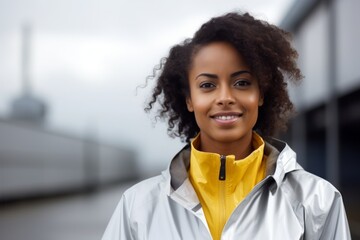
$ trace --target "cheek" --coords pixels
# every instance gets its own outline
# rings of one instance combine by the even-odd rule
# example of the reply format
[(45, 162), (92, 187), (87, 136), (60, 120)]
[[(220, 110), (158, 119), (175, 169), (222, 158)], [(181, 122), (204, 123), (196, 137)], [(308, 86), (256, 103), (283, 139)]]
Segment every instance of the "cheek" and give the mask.
[(253, 111), (258, 109), (260, 101), (260, 97), (259, 94), (255, 93), (251, 93), (253, 94), (243, 95), (241, 101), (243, 104), (248, 110), (249, 111)]
[(260, 101), (259, 95), (255, 94), (251, 94), (253, 95), (248, 96), (246, 103), (244, 103), (244, 107), (246, 108), (247, 115), (249, 123), (252, 127), (252, 129), (255, 125), (258, 119), (259, 99)]
[(200, 97), (196, 97), (192, 99), (192, 104), (194, 109), (195, 115), (196, 113), (197, 112), (202, 112), (206, 111), (209, 107), (209, 102), (207, 98), (208, 97), (202, 96)]

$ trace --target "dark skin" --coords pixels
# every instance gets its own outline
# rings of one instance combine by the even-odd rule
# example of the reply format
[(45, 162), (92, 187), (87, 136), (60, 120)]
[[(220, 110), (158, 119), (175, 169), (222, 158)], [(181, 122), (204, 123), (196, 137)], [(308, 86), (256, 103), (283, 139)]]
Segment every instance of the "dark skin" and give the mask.
[(180, 137), (183, 141), (190, 142), (201, 130), (193, 112), (188, 112), (187, 99), (191, 96), (189, 83), (189, 72), (192, 67), (194, 57), (202, 47), (216, 41), (223, 41), (233, 45), (246, 61), (250, 68), (250, 76), (256, 78), (264, 103), (259, 109), (256, 125), (252, 128), (262, 136), (275, 136), (279, 132), (286, 130), (286, 124), (288, 120), (294, 113), (293, 105), (289, 98), (286, 85), (291, 82), (297, 83), (301, 80), (302, 76), (296, 64), (297, 54), (296, 50), (292, 48), (289, 34), (275, 26), (254, 18), (248, 13), (233, 12), (211, 19), (202, 25), (200, 29), (194, 34), (193, 38), (187, 39), (171, 48), (167, 57), (161, 59), (160, 64), (154, 67), (152, 75), (148, 76), (148, 79), (156, 79), (156, 85), (153, 90), (152, 96), (145, 109), (147, 112), (151, 111), (156, 103), (160, 103), (156, 118), (167, 120), (169, 136)]
[(252, 146), (252, 140), (253, 128), (256, 123), (258, 115), (258, 109), (263, 103), (263, 101), (258, 84), (257, 79), (251, 74), (250, 69), (241, 55), (233, 46), (226, 42), (219, 41), (211, 43), (202, 47), (193, 57), (192, 62), (192, 66), (189, 72), (189, 81), (190, 95), (186, 100), (188, 110), (194, 113), (196, 121), (200, 129), (200, 151), (217, 153), (223, 155), (235, 155), (235, 159), (242, 159), (246, 157), (253, 151)]

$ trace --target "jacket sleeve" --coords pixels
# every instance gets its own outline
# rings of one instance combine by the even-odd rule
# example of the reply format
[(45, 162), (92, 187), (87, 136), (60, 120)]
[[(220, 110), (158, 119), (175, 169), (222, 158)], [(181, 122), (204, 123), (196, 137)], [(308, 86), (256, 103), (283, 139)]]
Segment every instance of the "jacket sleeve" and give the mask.
[(126, 197), (123, 195), (114, 212), (109, 222), (103, 235), (102, 240), (129, 240), (133, 239), (131, 232), (129, 221), (129, 210), (126, 205)]
[(324, 225), (323, 230), (320, 237), (321, 240), (335, 240), (339, 239), (344, 240), (351, 240), (351, 237), (348, 223), (346, 214), (341, 195), (340, 193), (336, 193), (334, 197), (334, 200), (327, 215)]

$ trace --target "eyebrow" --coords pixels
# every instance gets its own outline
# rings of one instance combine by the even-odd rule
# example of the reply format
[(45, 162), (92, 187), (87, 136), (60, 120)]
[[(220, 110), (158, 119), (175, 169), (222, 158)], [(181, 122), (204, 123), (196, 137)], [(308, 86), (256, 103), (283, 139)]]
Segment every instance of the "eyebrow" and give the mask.
[(246, 70), (242, 70), (237, 72), (236, 72), (230, 75), (231, 77), (235, 77), (246, 73), (251, 75), (251, 72)]
[[(250, 71), (245, 70), (241, 70), (231, 74), (230, 76), (233, 78), (246, 73), (251, 74)], [(199, 74), (198, 77), (197, 75), (195, 79), (196, 79), (202, 76), (210, 78), (214, 78), (214, 79), (218, 78), (216, 74), (204, 73)]]

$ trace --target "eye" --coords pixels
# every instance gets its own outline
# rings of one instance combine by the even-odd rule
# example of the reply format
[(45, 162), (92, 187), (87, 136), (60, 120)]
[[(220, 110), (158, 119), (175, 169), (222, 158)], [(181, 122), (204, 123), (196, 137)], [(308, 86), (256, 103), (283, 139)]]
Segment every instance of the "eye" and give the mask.
[(249, 80), (245, 79), (241, 79), (237, 81), (236, 81), (234, 85), (234, 86), (239, 87), (246, 87), (252, 84), (251, 83)]
[(208, 88), (213, 88), (216, 86), (212, 83), (208, 82), (203, 82), (205, 83), (201, 83), (199, 87), (201, 88), (210, 89)]

